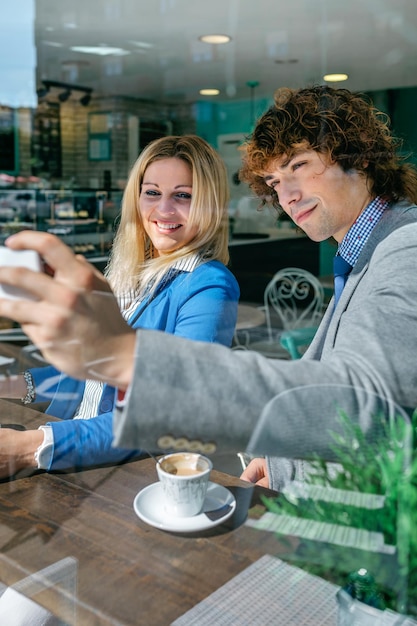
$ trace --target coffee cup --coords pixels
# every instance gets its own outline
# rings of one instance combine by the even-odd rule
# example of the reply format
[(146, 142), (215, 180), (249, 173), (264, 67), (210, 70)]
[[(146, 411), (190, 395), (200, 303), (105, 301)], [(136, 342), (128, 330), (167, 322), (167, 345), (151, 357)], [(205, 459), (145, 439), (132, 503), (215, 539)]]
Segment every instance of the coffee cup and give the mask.
[(196, 515), (202, 511), (207, 490), (212, 464), (210, 459), (198, 453), (178, 452), (162, 456), (157, 463), (157, 473), (162, 487), (165, 509), (168, 514), (177, 517), (188, 517)]

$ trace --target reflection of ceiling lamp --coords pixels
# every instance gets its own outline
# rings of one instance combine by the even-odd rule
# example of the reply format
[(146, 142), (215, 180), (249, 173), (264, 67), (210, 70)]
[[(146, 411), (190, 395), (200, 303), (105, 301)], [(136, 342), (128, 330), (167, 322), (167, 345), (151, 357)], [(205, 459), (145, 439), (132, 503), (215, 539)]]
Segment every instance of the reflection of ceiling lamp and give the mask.
[(70, 49), (75, 52), (83, 53), (88, 54), (93, 54), (101, 56), (106, 56), (110, 55), (121, 56), (129, 55), (130, 51), (117, 47), (112, 47), (105, 45), (99, 46), (72, 46)]
[(295, 58), (286, 59), (284, 58), (277, 58), (276, 60), (275, 58), (275, 63), (278, 64), (282, 65), (285, 64), (295, 64), (299, 62), (299, 60)]
[(231, 41), (231, 37), (227, 35), (219, 34), (211, 34), (207, 35), (199, 36), (199, 40), (205, 43), (213, 44), (217, 45), (227, 43)]
[(154, 47), (154, 44), (148, 42), (142, 41), (129, 40), (128, 42), (138, 48), (146, 50)]
[(75, 67), (78, 68), (88, 67), (90, 64), (90, 62), (85, 60), (72, 59), (68, 59), (61, 62), (61, 66), (63, 66), (66, 70), (66, 68), (70, 68), (71, 69)]
[(220, 92), (219, 89), (213, 88), (202, 88), (204, 89), (200, 89), (199, 94), (205, 96), (214, 96), (219, 95)]
[(326, 74), (323, 76), (323, 80), (327, 82), (340, 82), (344, 81), (348, 79), (348, 75), (344, 73), (336, 73), (332, 74)]
[(82, 95), (79, 100), (82, 106), (87, 106), (90, 102), (93, 89), (89, 87), (80, 86), (80, 85), (65, 83), (60, 81), (42, 80), (43, 85), (36, 91), (39, 99), (45, 98), (54, 89), (61, 90), (57, 97), (58, 97), (59, 102), (63, 103), (68, 100), (73, 92), (81, 92)]

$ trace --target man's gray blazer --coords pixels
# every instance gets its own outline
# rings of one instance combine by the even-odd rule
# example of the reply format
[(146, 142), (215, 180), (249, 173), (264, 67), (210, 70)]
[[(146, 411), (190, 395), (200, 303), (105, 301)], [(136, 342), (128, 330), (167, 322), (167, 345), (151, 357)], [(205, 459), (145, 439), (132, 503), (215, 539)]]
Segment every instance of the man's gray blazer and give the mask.
[[(204, 449), (205, 444), (219, 451), (246, 450), (248, 443), (252, 452), (280, 457), (307, 458), (316, 453), (331, 460), (333, 439), (328, 432), (338, 430), (335, 407), (358, 421), (366, 432), (372, 431), (372, 414), (380, 406), (372, 400), (379, 398), (413, 410), (417, 405), (417, 206), (402, 201), (386, 210), (371, 234), (350, 275), (335, 311), (332, 299), (312, 343), (302, 359), (294, 361), (268, 359), (254, 352), (233, 350), (217, 345), (190, 341), (155, 331), (138, 331), (134, 379), (127, 395), (125, 406), (115, 414), (115, 444), (162, 452), (167, 441), (184, 448)], [(280, 478), (271, 476), (271, 488), (282, 485)]]

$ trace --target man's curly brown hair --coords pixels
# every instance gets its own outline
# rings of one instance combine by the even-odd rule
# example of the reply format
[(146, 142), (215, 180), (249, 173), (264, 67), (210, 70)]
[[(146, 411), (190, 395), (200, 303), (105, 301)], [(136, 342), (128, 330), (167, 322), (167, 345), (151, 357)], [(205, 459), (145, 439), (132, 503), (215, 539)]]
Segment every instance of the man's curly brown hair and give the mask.
[(269, 203), (280, 209), (278, 197), (265, 182), (263, 176), (274, 160), (285, 155), (291, 158), (302, 145), (328, 156), (332, 162), (338, 163), (344, 171), (355, 170), (362, 173), (367, 177), (370, 193), (374, 196), (381, 196), (391, 201), (404, 198), (417, 203), (417, 171), (410, 163), (404, 163), (399, 153), (402, 142), (391, 134), (387, 115), (376, 109), (364, 94), (356, 94), (345, 89), (336, 89), (325, 86), (297, 89), (281, 88), (274, 94), (274, 103), (258, 121), (252, 134), (241, 148), (243, 152), (243, 166), (239, 175), (265, 203)]

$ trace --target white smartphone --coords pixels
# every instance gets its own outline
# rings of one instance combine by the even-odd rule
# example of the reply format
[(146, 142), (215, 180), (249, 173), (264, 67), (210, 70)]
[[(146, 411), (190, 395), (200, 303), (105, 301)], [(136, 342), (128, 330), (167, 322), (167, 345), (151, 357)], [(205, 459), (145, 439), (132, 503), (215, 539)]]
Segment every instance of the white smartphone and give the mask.
[[(32, 250), (13, 250), (5, 246), (0, 246), (0, 266), (19, 267), (25, 267), (34, 271), (42, 271), (42, 264), (38, 253)], [(10, 285), (0, 284), (0, 298), (19, 299), (26, 299), (35, 300), (27, 291)]]

